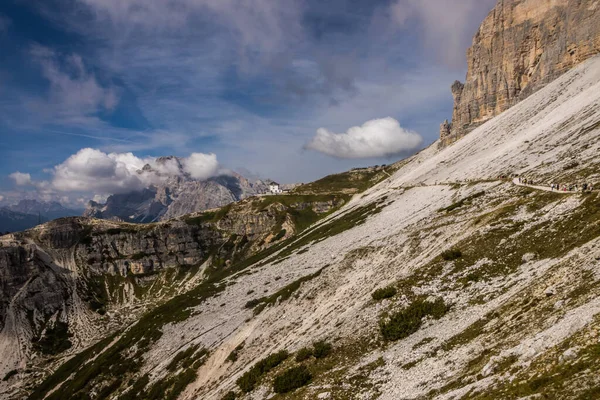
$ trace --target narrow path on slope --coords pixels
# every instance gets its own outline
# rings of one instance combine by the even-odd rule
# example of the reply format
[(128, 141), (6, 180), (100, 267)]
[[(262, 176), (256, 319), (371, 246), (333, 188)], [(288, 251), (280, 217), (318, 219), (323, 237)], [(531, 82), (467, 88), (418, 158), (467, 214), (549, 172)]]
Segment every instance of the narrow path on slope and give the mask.
[(555, 190), (550, 187), (546, 186), (531, 185), (525, 184), (519, 182), (519, 178), (515, 178), (513, 179), (513, 183), (517, 186), (519, 186), (531, 188), (544, 191), (562, 194), (570, 194), (579, 193), (576, 191), (569, 191)]

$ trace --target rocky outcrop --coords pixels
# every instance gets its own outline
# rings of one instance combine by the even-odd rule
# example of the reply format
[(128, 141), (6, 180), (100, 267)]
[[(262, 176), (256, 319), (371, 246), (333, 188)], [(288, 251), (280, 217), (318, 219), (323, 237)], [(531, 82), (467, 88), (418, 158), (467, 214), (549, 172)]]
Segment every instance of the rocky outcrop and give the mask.
[[(77, 217), (61, 218), (23, 232), (0, 236), (0, 361), (0, 377), (20, 365), (25, 365), (39, 350), (35, 343), (49, 343), (48, 335), (54, 340), (53, 326), (67, 326), (72, 336), (68, 342), (76, 350), (107, 333), (122, 327), (156, 304), (196, 286), (213, 273), (220, 273), (262, 250), (278, 244), (296, 233), (297, 225), (295, 218), (301, 215), (316, 216), (327, 213), (344, 203), (344, 197), (330, 196), (330, 200), (308, 196), (290, 197), (285, 198), (257, 197), (204, 213), (196, 213), (158, 223), (137, 224)], [(61, 346), (46, 345), (45, 350), (63, 352), (67, 337)], [(19, 352), (12, 351), (18, 345)]]
[[(181, 171), (179, 175), (169, 176), (163, 176), (148, 165), (141, 171), (146, 174), (157, 174), (157, 183), (148, 188), (138, 191), (128, 193), (111, 195), (104, 204), (90, 201), (83, 216), (118, 221), (141, 223), (155, 222), (178, 217), (187, 214), (223, 206), (266, 191), (268, 186), (261, 181), (252, 182), (238, 174), (232, 173), (215, 177), (204, 181), (195, 180)], [(158, 158), (157, 163), (161, 160), (171, 158)]]
[(454, 102), (452, 122), (450, 129), (442, 127), (440, 137), (442, 146), (451, 143), (485, 122), (516, 104), (576, 65), (600, 52), (600, 0), (500, 0), (484, 21), (473, 39), (473, 43), (467, 54), (468, 70), (465, 83), (455, 82), (452, 87)]

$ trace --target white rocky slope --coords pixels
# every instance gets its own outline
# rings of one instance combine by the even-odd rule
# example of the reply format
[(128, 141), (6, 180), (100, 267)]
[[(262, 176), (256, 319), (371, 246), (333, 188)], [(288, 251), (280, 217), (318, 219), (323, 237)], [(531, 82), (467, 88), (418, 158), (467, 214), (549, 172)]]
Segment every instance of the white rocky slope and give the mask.
[[(428, 264), (444, 250), (474, 235), (483, 235), (492, 228), (484, 223), (493, 211), (514, 203), (522, 194), (512, 183), (498, 180), (501, 175), (516, 173), (540, 180), (576, 182), (578, 174), (598, 183), (597, 170), (589, 169), (600, 162), (600, 58), (595, 58), (576, 68), (525, 101), (477, 129), (450, 147), (440, 150), (435, 144), (403, 163), (393, 177), (371, 189), (338, 213), (341, 219), (346, 211), (385, 198), (385, 208), (362, 224), (333, 237), (311, 245), (308, 252), (256, 268), (250, 279), (241, 276), (220, 298), (203, 304), (201, 315), (169, 328), (174, 334), (165, 335), (146, 357), (150, 365), (156, 365), (185, 342), (177, 340), (179, 334), (212, 350), (211, 358), (198, 372), (198, 380), (190, 386), (182, 398), (220, 398), (225, 391), (235, 388), (235, 380), (257, 360), (268, 353), (281, 349), (292, 351), (324, 338), (340, 344), (377, 338), (379, 314), (383, 310), (402, 306), (403, 297), (375, 305), (370, 296), (375, 289), (408, 277)], [(514, 363), (525, 369), (538, 359), (556, 350), (552, 347), (584, 330), (600, 311), (600, 301), (597, 297), (569, 300), (568, 294), (580, 284), (593, 285), (600, 276), (600, 268), (594, 260), (600, 255), (600, 241), (594, 236), (590, 241), (565, 252), (556, 258), (545, 258), (532, 247), (518, 257), (524, 261), (510, 273), (456, 288), (457, 282), (465, 272), (451, 275), (452, 262), (446, 262), (442, 274), (415, 285), (414, 290), (427, 295), (442, 296), (446, 302), (453, 304), (452, 310), (440, 320), (427, 322), (419, 331), (403, 340), (369, 350), (347, 365), (338, 365), (347, 377), (382, 356), (385, 362), (368, 378), (377, 384), (362, 394), (344, 395), (346, 389), (325, 378), (321, 387), (315, 383), (300, 396), (313, 399), (320, 393), (329, 393), (335, 398), (373, 398), (379, 392), (382, 399), (430, 397), (427, 393), (463, 375), (465, 364), (477, 358), (487, 346), (491, 351), (486, 358), (516, 356)], [(509, 221), (522, 224), (525, 235), (535, 234), (534, 226), (544, 226), (561, 219), (578, 209), (585, 198), (575, 195), (554, 198), (537, 212), (519, 204)], [(243, 307), (249, 291), (273, 293), (276, 288), (325, 267), (320, 277), (303, 284), (296, 298), (264, 311), (257, 317)], [(510, 330), (508, 318), (516, 300), (539, 299), (549, 308), (546, 316)], [(438, 348), (445, 342), (495, 310), (500, 316), (488, 319), (490, 335), (448, 351)], [(494, 373), (492, 361), (466, 377), (462, 388), (438, 396), (448, 398), (508, 377)], [(438, 210), (479, 191), (486, 191), (466, 212), (451, 216), (441, 215)], [(246, 344), (239, 360), (232, 365), (224, 359), (243, 340)], [(473, 270), (491, 262), (483, 251), (477, 263), (467, 268)], [(256, 399), (268, 397), (266, 385), (247, 396)], [(200, 328), (217, 327), (207, 334), (199, 335)], [(473, 182), (464, 186), (448, 185), (468, 180)], [(413, 350), (425, 337), (432, 340)], [(413, 368), (400, 367), (419, 360)], [(476, 381), (477, 374), (491, 375)], [(541, 234), (539, 241), (553, 240)]]
[[(598, 193), (560, 195), (514, 185), (511, 179), (499, 179), (502, 175), (519, 174), (540, 182), (600, 183), (596, 167), (600, 160), (600, 57), (579, 66), (518, 105), (470, 133), (451, 146), (440, 150), (436, 144), (398, 165), (396, 174), (353, 199), (349, 204), (292, 240), (288, 247), (228, 279), (225, 288), (194, 307), (190, 313), (160, 327), (162, 334), (144, 347), (140, 370), (129, 377), (129, 386), (106, 397), (117, 399), (162, 385), (165, 399), (190, 367), (169, 368), (185, 350), (204, 347), (210, 352), (202, 365), (194, 362), (190, 383), (178, 397), (182, 399), (220, 399), (231, 390), (240, 398), (322, 399), (515, 398), (553, 393), (554, 398), (596, 398), (600, 365), (598, 334), (600, 327), (600, 241)], [(296, 351), (320, 339), (333, 343), (333, 353), (324, 359), (303, 361), (313, 375), (309, 384), (289, 394), (273, 394), (273, 375), (298, 364), (292, 357), (262, 377), (250, 393), (241, 393), (235, 382), (259, 360), (278, 350)], [(450, 309), (423, 319), (407, 333), (388, 341), (379, 329), (381, 320), (425, 300), (426, 304), (440, 298)], [(372, 300), (373, 291), (392, 284), (398, 293), (382, 301)], [(69, 375), (60, 390), (74, 390), (86, 367)], [(110, 384), (107, 377), (93, 384), (95, 394)], [(247, 301), (273, 295), (253, 309)], [(295, 282), (299, 284), (285, 295), (278, 291)], [(236, 361), (227, 361), (229, 354), (238, 347)], [(112, 343), (129, 340), (127, 331)]]

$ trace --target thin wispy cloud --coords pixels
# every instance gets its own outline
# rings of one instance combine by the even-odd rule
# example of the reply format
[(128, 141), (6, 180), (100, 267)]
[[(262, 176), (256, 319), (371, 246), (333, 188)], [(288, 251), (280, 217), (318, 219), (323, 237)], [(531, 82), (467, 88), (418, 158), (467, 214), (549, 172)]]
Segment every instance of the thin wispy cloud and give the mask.
[(118, 95), (113, 87), (105, 87), (100, 84), (93, 73), (89, 71), (81, 56), (77, 54), (62, 55), (47, 47), (36, 44), (31, 46), (30, 53), (32, 61), (39, 65), (43, 77), (48, 81), (49, 85), (47, 96), (33, 100), (29, 104), (32, 110), (54, 120), (77, 120), (82, 117), (92, 116), (103, 110), (112, 111), (118, 103)]

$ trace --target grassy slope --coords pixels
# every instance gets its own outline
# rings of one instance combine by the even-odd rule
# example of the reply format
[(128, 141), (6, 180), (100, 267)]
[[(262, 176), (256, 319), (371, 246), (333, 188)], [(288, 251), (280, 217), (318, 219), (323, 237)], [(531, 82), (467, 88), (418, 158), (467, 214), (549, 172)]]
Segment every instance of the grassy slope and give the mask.
[[(342, 226), (332, 222), (312, 229), (307, 228), (328, 214), (318, 214), (312, 210), (312, 205), (322, 203), (331, 205), (333, 210), (348, 201), (349, 196), (343, 193), (325, 194), (295, 194), (290, 195), (272, 196), (251, 200), (253, 208), (258, 212), (273, 204), (283, 205), (282, 218), (289, 214), (301, 235), (276, 244), (256, 254), (247, 254), (230, 268), (209, 269), (207, 279), (189, 292), (178, 295), (147, 313), (133, 326), (106, 339), (78, 354), (62, 365), (31, 392), (30, 399), (55, 398), (83, 398), (94, 388), (103, 387), (101, 399), (120, 392), (120, 398), (137, 397), (150, 398), (160, 391), (167, 393), (166, 398), (175, 398), (195, 377), (195, 371), (199, 366), (192, 363), (183, 372), (167, 374), (169, 385), (165, 387), (148, 386), (148, 377), (139, 375), (144, 352), (162, 336), (162, 326), (184, 320), (190, 316), (190, 309), (200, 304), (206, 299), (217, 294), (225, 288), (224, 280), (259, 262), (263, 262), (282, 249), (285, 257), (304, 245), (334, 235), (363, 222), (368, 215), (377, 210), (377, 206), (351, 211)], [(183, 217), (182, 220), (191, 225), (216, 224), (231, 213), (235, 212), (237, 206), (232, 204), (215, 211), (206, 212), (199, 215)], [(126, 278), (115, 277), (111, 282), (98, 282), (95, 287), (112, 287), (117, 297), (124, 283), (132, 284), (136, 294), (149, 295), (147, 286), (139, 283), (136, 277)], [(174, 277), (168, 277), (166, 285), (159, 285), (161, 292), (177, 283), (181, 275), (177, 272)], [(361, 191), (368, 187), (368, 182), (361, 179), (360, 186)], [(95, 298), (104, 298), (108, 295), (101, 289)], [(112, 228), (114, 232), (133, 228), (129, 224), (123, 228)], [(270, 304), (269, 299), (260, 302), (261, 309)], [(105, 347), (113, 339), (117, 340), (111, 347)], [(54, 389), (59, 386), (60, 390), (48, 395)], [(336, 187), (347, 187), (345, 182)], [(135, 353), (130, 352), (132, 348), (138, 349)]]

